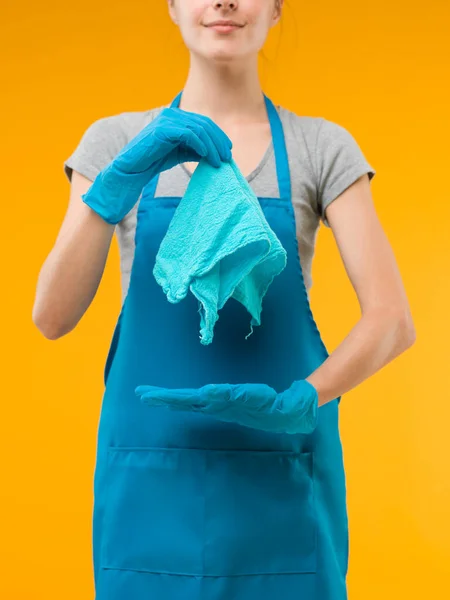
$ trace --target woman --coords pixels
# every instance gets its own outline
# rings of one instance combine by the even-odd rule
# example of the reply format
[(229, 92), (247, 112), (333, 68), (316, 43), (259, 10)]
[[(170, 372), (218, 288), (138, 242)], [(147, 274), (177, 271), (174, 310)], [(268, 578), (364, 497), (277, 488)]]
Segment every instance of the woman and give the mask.
[[(56, 339), (73, 329), (91, 303), (101, 279), (113, 233), (117, 232), (120, 247), (123, 303), (105, 368), (105, 388), (98, 434), (93, 533), (96, 600), (188, 599), (193, 600), (345, 600), (348, 542), (344, 467), (338, 424), (340, 396), (374, 373), (414, 343), (414, 328), (396, 264), (373, 207), (369, 183), (375, 173), (349, 131), (325, 118), (301, 116), (272, 104), (260, 89), (256, 58), (270, 28), (280, 20), (283, 0), (243, 0), (239, 1), (169, 0), (169, 11), (191, 53), (190, 70), (182, 93), (168, 106), (100, 118), (88, 128), (64, 169), (71, 183), (70, 205), (57, 241), (40, 274), (33, 320), (48, 339)], [(217, 167), (232, 156), (256, 193), (268, 222), (287, 251), (287, 266), (271, 285), (264, 299), (262, 323), (247, 340), (248, 315), (240, 303), (228, 301), (221, 311), (212, 345), (199, 344), (197, 307), (193, 295), (175, 305), (169, 303), (151, 275), (156, 253), (197, 162), (203, 157)], [(147, 407), (135, 397), (135, 386), (146, 383), (169, 387), (200, 387), (210, 382), (264, 382), (281, 392), (295, 381), (307, 381), (315, 389), (319, 416), (315, 430), (308, 434), (272, 433), (199, 413)], [(310, 310), (311, 263), (319, 220), (332, 229), (363, 314), (348, 336), (329, 357)]]

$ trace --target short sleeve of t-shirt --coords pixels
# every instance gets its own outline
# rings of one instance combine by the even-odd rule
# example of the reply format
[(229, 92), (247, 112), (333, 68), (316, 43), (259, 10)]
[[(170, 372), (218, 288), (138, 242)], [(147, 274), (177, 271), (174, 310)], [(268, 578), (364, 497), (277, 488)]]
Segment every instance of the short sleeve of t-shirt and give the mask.
[(370, 181), (374, 176), (376, 171), (369, 163), (354, 137), (347, 129), (340, 125), (321, 117), (317, 135), (315, 157), (318, 192), (317, 202), (320, 216), (325, 226), (330, 227), (325, 215), (326, 208), (347, 188), (362, 175), (367, 173)]
[(121, 125), (120, 115), (113, 115), (101, 118), (95, 121), (86, 129), (73, 153), (64, 161), (64, 171), (70, 182), (73, 170), (77, 171), (92, 181), (95, 179), (99, 172), (103, 170), (114, 158), (126, 143), (126, 136)]

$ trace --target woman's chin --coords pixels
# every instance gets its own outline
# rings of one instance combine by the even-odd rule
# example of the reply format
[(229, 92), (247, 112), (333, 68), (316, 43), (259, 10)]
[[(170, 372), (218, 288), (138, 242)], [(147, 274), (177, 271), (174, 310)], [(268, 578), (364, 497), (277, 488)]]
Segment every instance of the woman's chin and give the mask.
[(242, 59), (243, 55), (236, 49), (229, 48), (223, 47), (215, 47), (204, 52), (203, 57), (209, 60), (215, 61), (219, 63), (224, 63), (236, 61)]

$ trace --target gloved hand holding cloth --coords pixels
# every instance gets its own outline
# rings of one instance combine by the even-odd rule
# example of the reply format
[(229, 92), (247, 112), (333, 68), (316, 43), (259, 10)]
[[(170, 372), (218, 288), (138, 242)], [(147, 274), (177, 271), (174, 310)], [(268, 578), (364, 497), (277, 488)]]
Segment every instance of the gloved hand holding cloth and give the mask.
[(234, 422), (246, 426), (271, 432), (295, 434), (309, 434), (316, 428), (318, 417), (318, 391), (308, 380), (297, 380), (285, 391), (278, 393), (271, 387), (265, 384), (252, 383), (232, 384), (209, 384), (199, 388), (171, 389), (148, 385), (138, 386), (135, 390), (136, 395), (140, 397), (141, 401), (150, 406), (166, 406), (172, 409), (203, 413), (223, 421)]
[(208, 117), (176, 108), (164, 108), (158, 116), (144, 127), (117, 155), (98, 175), (86, 193), (82, 195), (83, 202), (110, 224), (116, 224), (121, 221), (137, 202), (144, 187), (159, 173), (184, 162), (199, 161), (203, 158), (213, 167), (219, 167), (222, 161), (231, 161), (231, 141), (221, 128)]

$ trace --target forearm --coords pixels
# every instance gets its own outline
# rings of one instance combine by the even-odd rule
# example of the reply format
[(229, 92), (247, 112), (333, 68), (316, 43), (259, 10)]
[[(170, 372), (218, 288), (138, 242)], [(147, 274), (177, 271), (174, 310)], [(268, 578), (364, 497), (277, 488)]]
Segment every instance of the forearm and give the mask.
[(415, 338), (414, 328), (409, 317), (401, 316), (396, 313), (381, 309), (364, 314), (347, 336), (322, 364), (305, 379), (317, 388), (320, 406), (340, 396), (356, 386), (379, 370), (412, 345)]
[(107, 223), (93, 211), (86, 207), (78, 216), (63, 225), (54, 246), (43, 265), (39, 274), (33, 311), (33, 321), (44, 334), (51, 339), (59, 338), (73, 329), (86, 311), (95, 295), (102, 277), (114, 230), (114, 226)]

